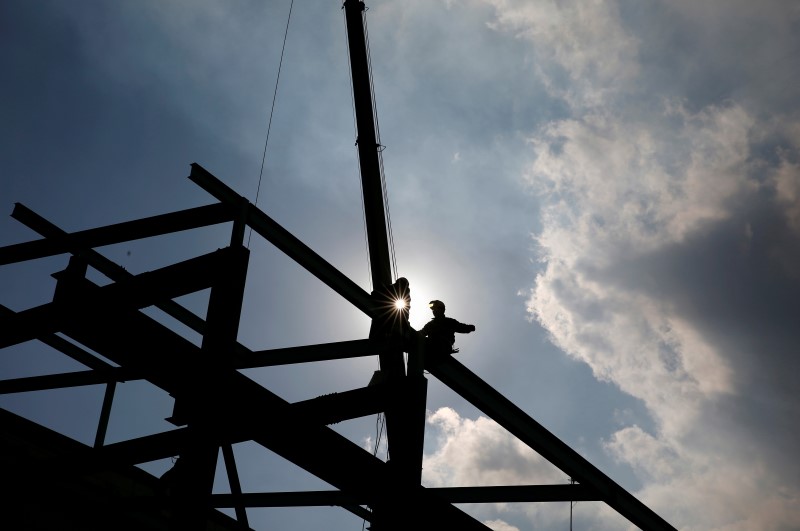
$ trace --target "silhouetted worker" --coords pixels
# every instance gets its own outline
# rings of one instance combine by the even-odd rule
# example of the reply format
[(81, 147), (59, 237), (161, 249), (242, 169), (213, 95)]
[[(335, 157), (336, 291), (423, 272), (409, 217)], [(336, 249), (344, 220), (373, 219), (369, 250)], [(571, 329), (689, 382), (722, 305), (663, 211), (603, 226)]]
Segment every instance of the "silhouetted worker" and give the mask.
[(411, 302), (410, 289), (408, 280), (404, 277), (400, 277), (391, 287), (392, 302), (395, 309), (399, 314), (400, 327), (403, 335), (406, 335), (409, 328), (409, 322)]
[(399, 277), (396, 282), (388, 286), (384, 286), (372, 292), (372, 296), (377, 316), (373, 321), (369, 338), (380, 339), (395, 337), (405, 338), (409, 332), (410, 295), (409, 281), (404, 277)]
[(426, 339), (426, 353), (433, 358), (455, 353), (459, 351), (457, 348), (453, 348), (455, 340), (455, 333), (469, 333), (475, 331), (476, 327), (470, 324), (464, 324), (454, 319), (445, 316), (445, 306), (443, 302), (435, 300), (428, 303), (433, 313), (433, 319), (423, 326), (420, 332)]

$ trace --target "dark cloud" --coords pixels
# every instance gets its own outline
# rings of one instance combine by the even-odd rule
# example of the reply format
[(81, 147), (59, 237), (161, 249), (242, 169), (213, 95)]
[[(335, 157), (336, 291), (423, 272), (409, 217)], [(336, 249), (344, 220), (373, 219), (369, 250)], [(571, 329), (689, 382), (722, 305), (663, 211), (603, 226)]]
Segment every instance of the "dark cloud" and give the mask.
[(788, 479), (799, 471), (794, 462), (786, 463), (784, 457), (800, 444), (800, 435), (794, 421), (800, 415), (797, 388), (800, 360), (797, 349), (800, 344), (800, 275), (800, 235), (788, 225), (784, 211), (776, 205), (773, 193), (751, 193), (738, 199), (743, 206), (729, 218), (709, 225), (684, 240), (611, 267), (592, 276), (598, 281), (646, 293), (692, 323), (730, 366), (734, 375), (734, 386), (731, 396), (719, 397), (709, 412), (728, 434), (747, 438), (752, 450)]

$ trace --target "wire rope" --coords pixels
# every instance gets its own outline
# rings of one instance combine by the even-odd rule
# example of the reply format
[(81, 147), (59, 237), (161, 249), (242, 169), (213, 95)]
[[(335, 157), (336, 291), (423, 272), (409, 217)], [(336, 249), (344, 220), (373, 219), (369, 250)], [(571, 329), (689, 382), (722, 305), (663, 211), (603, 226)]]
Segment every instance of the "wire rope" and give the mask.
[[(272, 100), (271, 108), (269, 116), (268, 125), (259, 174), (257, 189), (254, 203), (257, 207), (259, 198), (264, 169), (267, 150), (271, 129), (280, 77), (285, 50), (292, 13), (294, 0), (291, 0), (282, 46), (276, 79)], [(251, 226), (248, 237), (247, 247), (249, 250), (252, 234), (252, 228)]]

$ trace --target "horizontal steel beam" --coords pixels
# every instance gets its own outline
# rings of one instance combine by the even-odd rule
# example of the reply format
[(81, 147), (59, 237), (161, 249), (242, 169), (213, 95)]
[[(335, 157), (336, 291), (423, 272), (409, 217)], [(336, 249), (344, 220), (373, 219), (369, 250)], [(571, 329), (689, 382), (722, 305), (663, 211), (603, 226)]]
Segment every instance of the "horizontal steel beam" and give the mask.
[[(36, 338), (40, 341), (57, 350), (77, 361), (97, 371), (113, 370), (114, 366), (98, 358), (74, 344), (55, 334), (47, 334)], [(12, 310), (0, 304), (0, 320), (16, 313)]]
[[(519, 503), (599, 501), (596, 494), (589, 489), (577, 484), (565, 485), (535, 485), (426, 488), (426, 492), (449, 503)], [(244, 493), (240, 496), (232, 494), (217, 494), (211, 496), (211, 506), (218, 508), (231, 508), (238, 504), (251, 508), (256, 507), (340, 506), (349, 505), (370, 505), (376, 501), (376, 494), (367, 490), (350, 492), (344, 492), (336, 490), (319, 491), (278, 492), (258, 493)]]
[(393, 392), (393, 388), (387, 382), (357, 389), (329, 394), (307, 400), (293, 403), (291, 407), (296, 415), (307, 419), (311, 422), (317, 422), (328, 425), (348, 420), (377, 414), (386, 410), (388, 401), (387, 395)]
[[(92, 249), (77, 248), (69, 250), (71, 253), (82, 256), (88, 264), (110, 279), (116, 281), (133, 278), (135, 276), (122, 267)], [(18, 203), (15, 208), (12, 217), (38, 233), (48, 238), (57, 238), (67, 233), (35, 212)], [(155, 306), (184, 324), (196, 332), (203, 334), (205, 330), (205, 321), (179, 304), (171, 300), (157, 302)]]
[(113, 368), (107, 371), (84, 371), (56, 374), (0, 380), (0, 394), (6, 394), (37, 391), (70, 387), (105, 384), (115, 380), (120, 382), (140, 378), (123, 368)]
[(241, 369), (314, 362), (377, 355), (389, 347), (388, 343), (367, 339), (329, 343), (249, 352), (241, 352), (237, 355), (234, 363), (237, 369)]
[(97, 454), (104, 459), (120, 464), (134, 465), (176, 456), (180, 453), (180, 449), (190, 441), (188, 428), (177, 428), (177, 429), (105, 445), (97, 449)]
[(42, 305), (0, 317), (0, 349), (42, 337), (49, 336), (59, 331), (59, 311), (53, 302)]
[(631, 522), (643, 529), (658, 531), (676, 531), (673, 527), (653, 511), (620, 486), (509, 400), (456, 360), (450, 356), (438, 363), (428, 366), (429, 372), (506, 429), (573, 479), (597, 492), (602, 500)]
[[(372, 317), (374, 312), (372, 299), (369, 294), (292, 234), (256, 207), (252, 205), (247, 205), (247, 223), (252, 229), (367, 315)], [(235, 208), (239, 207), (247, 200), (227, 186), (197, 163), (192, 163), (190, 179), (218, 200)]]
[(599, 495), (591, 489), (579, 484), (565, 484), (563, 485), (538, 485), (504, 486), (456, 487), (430, 488), (426, 490), (451, 503), (515, 503), (548, 502), (600, 501)]
[[(86, 309), (90, 306), (100, 307), (114, 304), (129, 309), (138, 309), (153, 305), (158, 302), (202, 290), (211, 286), (215, 272), (226, 258), (230, 248), (225, 248), (209, 254), (194, 258), (156, 270), (129, 277), (122, 281), (87, 291), (74, 299), (73, 307), (67, 308), (56, 302), (46, 304), (19, 312), (0, 316), (0, 349), (9, 346), (62, 331), (62, 324), (69, 315), (63, 312), (74, 313), (78, 308)], [(62, 293), (60, 281), (57, 294)]]
[(215, 494), (210, 496), (210, 506), (217, 508), (232, 508), (239, 504), (249, 508), (262, 507), (287, 507), (320, 506), (364, 505), (373, 500), (376, 496), (356, 495), (336, 490), (320, 491), (277, 492), (259, 493), (244, 493), (240, 495), (228, 494)]
[(192, 258), (151, 271), (141, 273), (102, 287), (87, 294), (89, 298), (86, 302), (113, 302), (123, 307), (140, 309), (171, 299), (210, 288), (218, 275), (222, 273), (223, 266), (231, 253), (231, 248), (224, 248), (210, 253)]
[[(117, 224), (80, 231), (8, 246), (0, 248), (0, 265), (26, 261), (60, 254), (80, 249), (92, 248), (182, 231), (225, 222), (233, 220), (233, 215), (229, 206), (221, 203), (213, 204)], [(17, 209), (26, 208), (17, 202), (11, 217), (15, 217)]]

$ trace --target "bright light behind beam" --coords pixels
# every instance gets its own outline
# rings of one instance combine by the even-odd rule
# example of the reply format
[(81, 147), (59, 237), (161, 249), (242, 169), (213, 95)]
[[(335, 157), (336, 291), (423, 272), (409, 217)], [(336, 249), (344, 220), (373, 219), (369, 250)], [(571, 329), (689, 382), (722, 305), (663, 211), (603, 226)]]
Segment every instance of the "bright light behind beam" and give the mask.
[(403, 299), (396, 299), (394, 302), (394, 306), (396, 310), (402, 310), (406, 308), (406, 301)]

